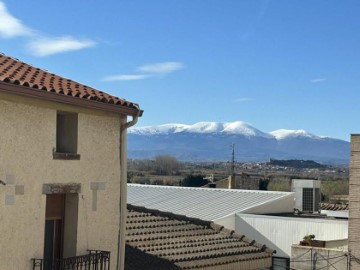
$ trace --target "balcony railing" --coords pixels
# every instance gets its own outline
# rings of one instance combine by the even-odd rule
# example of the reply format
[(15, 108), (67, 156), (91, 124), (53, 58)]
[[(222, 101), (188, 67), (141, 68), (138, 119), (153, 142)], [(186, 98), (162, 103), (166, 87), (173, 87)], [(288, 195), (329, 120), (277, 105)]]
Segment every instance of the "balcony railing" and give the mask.
[(80, 256), (66, 258), (49, 261), (42, 259), (32, 259), (33, 270), (110, 270), (110, 252), (106, 251), (92, 250), (88, 250), (89, 254)]

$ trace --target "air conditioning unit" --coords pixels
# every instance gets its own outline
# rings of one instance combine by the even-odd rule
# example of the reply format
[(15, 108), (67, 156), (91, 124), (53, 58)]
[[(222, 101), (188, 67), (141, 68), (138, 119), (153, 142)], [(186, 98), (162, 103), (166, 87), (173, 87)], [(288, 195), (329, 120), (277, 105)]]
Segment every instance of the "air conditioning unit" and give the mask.
[(295, 208), (303, 212), (308, 212), (312, 213), (320, 211), (321, 194), (320, 190), (321, 184), (321, 180), (298, 179), (292, 179), (292, 191), (295, 192)]

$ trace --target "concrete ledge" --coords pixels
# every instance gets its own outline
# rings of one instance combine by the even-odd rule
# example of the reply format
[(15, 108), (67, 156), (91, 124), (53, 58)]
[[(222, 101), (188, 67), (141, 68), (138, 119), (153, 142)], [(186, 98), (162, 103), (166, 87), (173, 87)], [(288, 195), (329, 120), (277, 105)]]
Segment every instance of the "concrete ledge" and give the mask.
[(76, 193), (81, 193), (81, 184), (75, 183), (65, 183), (67, 184), (61, 183), (55, 183), (53, 184), (43, 184), (42, 194), (57, 194)]

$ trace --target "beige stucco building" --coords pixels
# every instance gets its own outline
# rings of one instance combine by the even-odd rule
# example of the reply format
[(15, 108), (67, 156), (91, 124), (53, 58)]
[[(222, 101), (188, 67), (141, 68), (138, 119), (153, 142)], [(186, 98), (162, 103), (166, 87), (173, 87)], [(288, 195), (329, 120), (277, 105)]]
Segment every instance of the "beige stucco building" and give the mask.
[[(124, 257), (124, 220), (126, 209), (126, 128), (134, 123), (142, 113), (137, 104), (125, 101), (86, 86), (39, 69), (4, 55), (0, 55), (0, 201), (0, 255), (1, 269), (14, 270), (40, 269), (41, 263), (44, 269), (52, 269), (49, 261), (88, 254), (88, 250), (110, 251), (110, 269), (121, 269)], [(109, 252), (80, 258), (93, 262), (95, 256), (101, 256), (107, 264)], [(132, 121), (127, 122), (127, 116), (132, 116)]]

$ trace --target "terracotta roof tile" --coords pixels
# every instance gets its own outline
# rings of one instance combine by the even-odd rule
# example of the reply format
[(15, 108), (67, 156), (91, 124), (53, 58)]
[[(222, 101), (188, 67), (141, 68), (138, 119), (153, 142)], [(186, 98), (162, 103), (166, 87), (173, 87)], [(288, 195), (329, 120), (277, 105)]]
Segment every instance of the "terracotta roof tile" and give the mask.
[(54, 74), (47, 71), (22, 62), (17, 59), (10, 57), (0, 53), (0, 81), (11, 84), (22, 86), (33, 89), (37, 89), (40, 91), (51, 92), (59, 95), (68, 96), (80, 99), (114, 105), (127, 108), (134, 109), (140, 111), (139, 106), (135, 103), (116, 97), (101, 91), (77, 82)]
[(321, 203), (321, 210), (327, 210), (336, 211), (340, 211), (349, 210), (348, 204), (329, 203)]
[[(162, 268), (162, 264), (171, 262), (175, 269), (189, 269), (202, 268), (217, 266), (221, 268), (222, 265), (235, 264), (241, 268), (238, 269), (254, 269), (258, 267), (249, 268), (246, 266), (254, 265), (263, 267), (267, 267), (271, 265), (271, 259), (273, 251), (260, 244), (244, 236), (238, 235), (233, 232), (213, 223), (180, 215), (128, 205), (128, 210), (126, 234), (126, 241), (128, 246), (131, 250), (131, 254), (126, 253), (126, 269), (171, 269), (168, 265)], [(156, 261), (158, 264), (152, 268), (149, 266)], [(137, 266), (134, 266), (132, 260), (137, 260)], [(144, 264), (139, 264), (140, 260)]]

